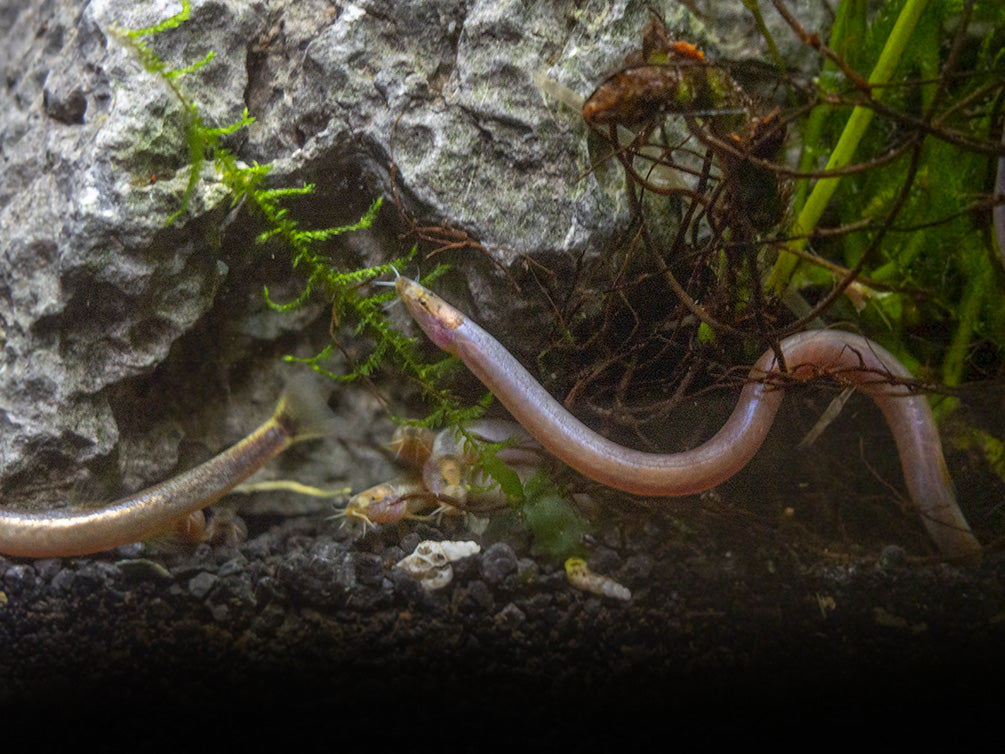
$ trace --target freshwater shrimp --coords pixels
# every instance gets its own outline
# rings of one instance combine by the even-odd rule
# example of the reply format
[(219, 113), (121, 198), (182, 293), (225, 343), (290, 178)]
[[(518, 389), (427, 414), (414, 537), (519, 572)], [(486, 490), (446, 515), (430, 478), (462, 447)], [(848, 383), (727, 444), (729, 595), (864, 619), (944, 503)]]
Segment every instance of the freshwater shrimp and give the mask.
[(485, 444), (501, 444), (494, 452), (497, 458), (515, 470), (522, 481), (526, 481), (546, 460), (545, 450), (519, 425), (508, 421), (481, 419), (470, 423), (462, 430), (450, 428), (437, 432), (412, 425), (402, 425), (396, 429), (388, 446), (401, 460), (415, 467), (416, 473), (376, 485), (353, 496), (336, 517), (361, 521), (365, 527), (383, 523), (392, 523), (406, 518), (426, 519), (425, 511), (434, 505), (439, 506), (428, 515), (460, 514), (469, 503), (485, 508), (505, 505), (507, 497), (496, 481), (478, 468)]
[(422, 470), (422, 478), (425, 488), (433, 495), (438, 498), (446, 498), (462, 504), (466, 502), (471, 484), (472, 463), (457, 454), (441, 453), (429, 457), (423, 465)]
[(394, 454), (397, 460), (414, 467), (421, 467), (429, 456), (432, 449), (435, 434), (433, 430), (420, 426), (403, 424), (396, 427), (389, 442), (386, 447)]
[(193, 545), (206, 542), (214, 545), (235, 546), (247, 540), (248, 529), (242, 518), (230, 507), (218, 507), (208, 521), (202, 509), (196, 510), (178, 519), (162, 533), (176, 541)]
[(336, 518), (350, 519), (362, 522), (364, 529), (382, 523), (392, 523), (406, 518), (421, 519), (426, 518), (419, 514), (434, 502), (434, 498), (424, 486), (421, 478), (413, 476), (394, 479), (371, 487), (351, 497), (343, 510), (336, 514)]
[(444, 497), (462, 503), (470, 500), (485, 505), (503, 505), (506, 501), (505, 494), (497, 482), (479, 468), (481, 458), (488, 444), (503, 444), (494, 451), (496, 458), (523, 477), (528, 477), (545, 463), (546, 459), (543, 448), (519, 425), (509, 421), (482, 419), (471, 423), (462, 430), (447, 428), (436, 435), (430, 454), (422, 468), (423, 480), (428, 490), (439, 497)]

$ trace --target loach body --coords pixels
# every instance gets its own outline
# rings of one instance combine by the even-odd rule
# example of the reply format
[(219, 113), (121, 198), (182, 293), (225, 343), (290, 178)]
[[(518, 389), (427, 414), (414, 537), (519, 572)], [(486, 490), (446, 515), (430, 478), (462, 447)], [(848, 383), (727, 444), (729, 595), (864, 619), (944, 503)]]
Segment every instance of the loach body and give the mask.
[(271, 418), (238, 443), (206, 462), (171, 479), (93, 510), (60, 509), (41, 513), (22, 513), (0, 509), (0, 554), (30, 557), (52, 557), (84, 555), (145, 539), (170, 527), (186, 515), (212, 504), (271, 459), (296, 442), (326, 434), (336, 419), (314, 387), (294, 382), (283, 394)]
[[(458, 356), (538, 442), (562, 461), (593, 480), (630, 493), (651, 496), (682, 496), (710, 488), (733, 476), (755, 455), (769, 431), (785, 391), (764, 382), (766, 376), (782, 376), (773, 353), (769, 350), (754, 365), (733, 412), (722, 428), (707, 442), (686, 452), (663, 454), (641, 452), (613, 443), (582, 424), (548, 393), (498, 341), (445, 301), (414, 281), (400, 276), (396, 282), (398, 293), (419, 325), (439, 347)], [(833, 330), (819, 330), (789, 336), (779, 343), (789, 369), (784, 378), (808, 381), (820, 375), (841, 376), (872, 397), (882, 411), (895, 438), (908, 491), (931, 537), (944, 554), (951, 557), (974, 557), (981, 549), (957, 504), (932, 413), (924, 397), (893, 381), (911, 375), (890, 353), (864, 337)]]

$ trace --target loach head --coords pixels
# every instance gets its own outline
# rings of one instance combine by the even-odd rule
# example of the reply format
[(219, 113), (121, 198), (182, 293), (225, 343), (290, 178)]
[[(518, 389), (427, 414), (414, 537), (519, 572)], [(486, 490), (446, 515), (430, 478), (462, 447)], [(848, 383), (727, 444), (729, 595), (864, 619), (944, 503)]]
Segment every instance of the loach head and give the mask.
[(464, 315), (459, 312), (436, 295), (421, 285), (400, 275), (395, 282), (398, 294), (414, 318), (426, 334), (438, 347), (451, 353), (456, 353), (454, 342), (453, 333), (464, 321)]

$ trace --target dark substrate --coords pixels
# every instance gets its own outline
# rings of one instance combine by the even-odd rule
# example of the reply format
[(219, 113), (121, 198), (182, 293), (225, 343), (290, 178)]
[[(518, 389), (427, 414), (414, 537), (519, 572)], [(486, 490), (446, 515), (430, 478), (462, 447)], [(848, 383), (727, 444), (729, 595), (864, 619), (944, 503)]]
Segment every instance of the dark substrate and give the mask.
[[(531, 552), (527, 540), (498, 528), (476, 537), (459, 521), (440, 524), (406, 521), (363, 536), (318, 517), (251, 519), (252, 536), (242, 545), (160, 553), (138, 544), (90, 558), (36, 560), (0, 559), (0, 696), (7, 721), (27, 716), (82, 721), (114, 709), (119, 725), (137, 725), (175, 709), (208, 721), (234, 709), (256, 718), (256, 726), (287, 725), (291, 717), (364, 726), (370, 736), (389, 736), (421, 719), (423, 728), (478, 729), (493, 739), (515, 734), (510, 725), (485, 727), (487, 720), (540, 725), (558, 742), (604, 730), (640, 730), (672, 721), (676, 729), (731, 724), (764, 728), (814, 720), (854, 726), (867, 720), (936, 715), (948, 724), (961, 709), (971, 721), (998, 704), (1005, 682), (1005, 561), (995, 553), (970, 566), (914, 558), (893, 544), (872, 557), (833, 556), (792, 544), (792, 533), (766, 531), (720, 511), (682, 518), (675, 506), (610, 522), (590, 543), (589, 562), (633, 589), (630, 603), (603, 598), (569, 587), (560, 563)], [(456, 565), (454, 581), (442, 590), (428, 593), (393, 564), (424, 538), (481, 539), (483, 552)]]

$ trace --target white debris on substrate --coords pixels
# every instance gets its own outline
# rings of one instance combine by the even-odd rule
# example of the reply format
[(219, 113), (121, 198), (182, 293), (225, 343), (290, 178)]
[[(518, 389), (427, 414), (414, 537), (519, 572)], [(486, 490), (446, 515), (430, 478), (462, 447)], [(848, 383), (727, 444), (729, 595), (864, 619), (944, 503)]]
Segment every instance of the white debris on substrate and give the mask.
[(419, 580), (421, 585), (428, 591), (439, 589), (449, 584), (453, 577), (452, 562), (479, 553), (481, 547), (473, 541), (444, 541), (424, 540), (417, 545), (414, 552), (394, 564)]
[(569, 583), (574, 587), (600, 595), (623, 601), (631, 600), (631, 591), (627, 588), (610, 577), (592, 572), (583, 558), (570, 557), (565, 562), (565, 569)]

